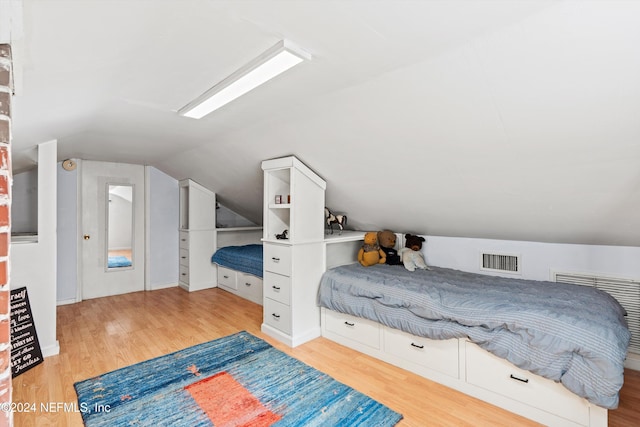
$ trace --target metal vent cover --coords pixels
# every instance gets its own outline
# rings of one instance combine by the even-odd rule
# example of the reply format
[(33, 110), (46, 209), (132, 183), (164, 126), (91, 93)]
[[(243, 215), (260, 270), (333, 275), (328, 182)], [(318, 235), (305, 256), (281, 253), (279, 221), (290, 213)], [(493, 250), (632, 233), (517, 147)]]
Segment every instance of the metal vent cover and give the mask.
[(626, 320), (631, 334), (631, 340), (629, 346), (629, 351), (640, 354), (640, 280), (609, 277), (590, 274), (553, 272), (553, 277), (554, 281), (559, 282), (594, 287), (608, 293), (617, 300), (627, 312)]
[(517, 274), (521, 274), (521, 259), (520, 255), (486, 252), (482, 251), (480, 255), (480, 270), (501, 272)]

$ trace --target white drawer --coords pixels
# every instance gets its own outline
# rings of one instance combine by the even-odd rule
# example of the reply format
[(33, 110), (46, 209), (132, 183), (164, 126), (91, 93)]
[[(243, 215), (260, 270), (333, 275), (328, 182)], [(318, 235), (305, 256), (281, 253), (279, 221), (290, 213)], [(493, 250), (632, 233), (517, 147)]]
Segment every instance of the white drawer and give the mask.
[(466, 377), (467, 382), (562, 417), (583, 425), (589, 425), (589, 406), (587, 402), (572, 393), (561, 384), (518, 368), (504, 359), (498, 357), (467, 341), (465, 345), (466, 357)]
[(264, 270), (288, 276), (291, 274), (291, 248), (287, 246), (272, 244), (266, 244), (263, 246), (264, 254)]
[(189, 233), (184, 231), (180, 231), (179, 234), (179, 248), (188, 249), (189, 247)]
[(376, 349), (380, 349), (380, 345), (381, 339), (380, 335), (381, 325), (376, 322), (329, 310), (325, 310), (325, 328), (329, 331), (371, 347)]
[(262, 305), (263, 303), (263, 288), (262, 279), (253, 275), (241, 272), (237, 272), (236, 280), (238, 292), (239, 295), (249, 300)]
[(459, 377), (458, 369), (459, 361), (458, 339), (440, 340), (433, 340), (412, 335), (396, 329), (388, 328), (383, 328), (384, 334), (385, 351), (408, 361), (445, 374), (455, 378)]
[(219, 285), (231, 289), (237, 289), (236, 271), (218, 265), (217, 272), (217, 281)]
[(291, 281), (290, 277), (265, 271), (264, 278), (264, 297), (270, 298), (286, 305), (290, 305)]
[(184, 283), (187, 284), (189, 283), (189, 270), (188, 266), (180, 265), (179, 268), (179, 281)]
[(289, 306), (265, 297), (264, 302), (263, 317), (264, 323), (290, 335), (292, 330), (291, 325), (291, 315)]
[(180, 248), (179, 251), (179, 264), (181, 265), (188, 266), (189, 264), (189, 253), (188, 249)]

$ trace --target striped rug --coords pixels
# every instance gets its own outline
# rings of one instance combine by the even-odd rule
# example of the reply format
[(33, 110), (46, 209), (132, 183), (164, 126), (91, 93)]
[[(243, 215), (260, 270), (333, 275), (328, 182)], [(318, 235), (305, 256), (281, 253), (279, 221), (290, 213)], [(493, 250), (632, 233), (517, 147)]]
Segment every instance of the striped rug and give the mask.
[(274, 348), (264, 341), (246, 332), (235, 334), (130, 366), (73, 384), (78, 396), (78, 405), (86, 426), (264, 426), (393, 426), (403, 417), (380, 403)]

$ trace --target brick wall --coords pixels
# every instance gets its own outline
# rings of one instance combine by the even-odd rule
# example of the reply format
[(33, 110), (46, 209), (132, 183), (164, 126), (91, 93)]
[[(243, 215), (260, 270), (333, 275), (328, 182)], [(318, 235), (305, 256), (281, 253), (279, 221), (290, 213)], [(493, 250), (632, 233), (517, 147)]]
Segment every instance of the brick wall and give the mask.
[[(11, 105), (12, 87), (11, 50), (8, 44), (0, 44), (0, 404), (11, 402), (10, 329), (9, 296), (10, 292), (9, 283), (9, 261), (10, 227), (11, 181), (11, 153), (10, 149), (11, 131)], [(13, 420), (10, 411), (0, 411), (0, 427), (13, 426)]]

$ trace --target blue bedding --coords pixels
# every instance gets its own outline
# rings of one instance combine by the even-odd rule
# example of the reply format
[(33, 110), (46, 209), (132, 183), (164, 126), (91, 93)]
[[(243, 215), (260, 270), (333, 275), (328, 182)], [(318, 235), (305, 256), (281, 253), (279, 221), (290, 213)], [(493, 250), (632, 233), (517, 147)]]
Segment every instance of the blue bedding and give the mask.
[(254, 275), (258, 277), (263, 277), (263, 249), (261, 244), (250, 244), (239, 246), (229, 246), (220, 248), (212, 255), (212, 262), (225, 267)]
[(108, 259), (108, 268), (130, 267), (132, 264), (131, 260), (124, 256), (109, 256)]
[(626, 313), (614, 298), (602, 291), (589, 287), (551, 282), (495, 277), (442, 268), (409, 272), (402, 266), (380, 265), (364, 267), (357, 263), (328, 270), (322, 277), (319, 292), (319, 304), (329, 309), (369, 319), (412, 334), (433, 339), (466, 338), (488, 351), (538, 375), (560, 382), (571, 391), (595, 404), (608, 409), (616, 408), (619, 400), (618, 393), (623, 383), (623, 365), (630, 337), (625, 318)]

